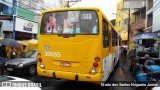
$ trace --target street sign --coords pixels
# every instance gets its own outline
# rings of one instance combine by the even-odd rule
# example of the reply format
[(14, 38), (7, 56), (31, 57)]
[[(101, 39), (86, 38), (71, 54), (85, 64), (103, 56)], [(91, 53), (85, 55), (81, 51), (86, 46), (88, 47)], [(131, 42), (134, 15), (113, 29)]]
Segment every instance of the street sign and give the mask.
[(145, 7), (145, 2), (147, 1), (143, 0), (124, 0), (124, 1), (123, 5), (124, 3), (123, 9), (135, 9), (138, 8), (136, 9), (140, 8)]
[(0, 20), (13, 20), (13, 16), (9, 15), (0, 15)]

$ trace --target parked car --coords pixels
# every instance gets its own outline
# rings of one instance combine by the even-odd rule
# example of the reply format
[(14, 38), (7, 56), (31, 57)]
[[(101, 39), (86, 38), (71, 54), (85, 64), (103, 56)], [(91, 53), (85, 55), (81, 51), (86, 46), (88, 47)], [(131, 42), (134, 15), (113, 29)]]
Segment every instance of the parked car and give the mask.
[(23, 57), (19, 58), (15, 58), (10, 60), (6, 62), (5, 67), (6, 65), (6, 70), (10, 72), (11, 73), (20, 73), (27, 72), (31, 75), (32, 75), (36, 74), (37, 70), (36, 68), (37, 64), (37, 54), (38, 54), (37, 50), (28, 50), (28, 51), (24, 53)]
[[(41, 87), (42, 87), (41, 84), (42, 83), (35, 83), (29, 80), (17, 77), (9, 76), (1, 75), (0, 78), (0, 90), (41, 90), (40, 86)], [(31, 86), (31, 84), (37, 84), (37, 86)], [(23, 86), (24, 85), (26, 86)]]

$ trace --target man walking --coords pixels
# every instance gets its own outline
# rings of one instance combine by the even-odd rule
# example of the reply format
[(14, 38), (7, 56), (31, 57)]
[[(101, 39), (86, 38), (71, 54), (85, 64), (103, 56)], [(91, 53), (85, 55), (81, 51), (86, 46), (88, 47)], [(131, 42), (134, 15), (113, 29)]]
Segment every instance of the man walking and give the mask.
[(125, 59), (127, 59), (127, 50), (128, 49), (124, 48), (123, 53)]
[(5, 45), (1, 45), (0, 48), (0, 66), (1, 74), (3, 75), (5, 67), (6, 57), (7, 57), (6, 46)]

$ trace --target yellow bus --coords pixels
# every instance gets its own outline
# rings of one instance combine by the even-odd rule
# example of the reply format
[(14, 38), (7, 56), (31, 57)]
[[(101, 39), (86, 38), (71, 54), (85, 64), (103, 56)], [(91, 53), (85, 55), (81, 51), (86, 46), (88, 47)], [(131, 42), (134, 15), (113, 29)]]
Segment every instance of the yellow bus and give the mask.
[(121, 40), (120, 36), (115, 30), (112, 24), (111, 23), (102, 12), (100, 9), (96, 8), (84, 8), (80, 7), (82, 8), (63, 8), (52, 10), (43, 11), (41, 19), (40, 33), (38, 41), (38, 58), (37, 71), (39, 76), (43, 76), (48, 77), (61, 79), (81, 81), (88, 81), (92, 82), (97, 81), (106, 81), (114, 69), (115, 66), (118, 62), (120, 55), (120, 44)]

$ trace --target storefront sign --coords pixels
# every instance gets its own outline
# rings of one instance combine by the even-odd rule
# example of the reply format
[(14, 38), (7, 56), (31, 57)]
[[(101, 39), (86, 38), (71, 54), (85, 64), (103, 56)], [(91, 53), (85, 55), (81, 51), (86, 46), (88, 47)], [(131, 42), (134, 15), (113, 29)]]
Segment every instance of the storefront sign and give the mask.
[(136, 35), (133, 36), (133, 40), (144, 39), (157, 39), (158, 35), (159, 34), (155, 33), (150, 32), (148, 33), (144, 33)]
[(16, 18), (16, 24), (15, 29), (16, 31), (25, 32), (37, 34), (38, 32), (38, 23), (21, 18), (17, 17)]
[(32, 31), (33, 27), (33, 24), (29, 22), (25, 22), (27, 23), (24, 23), (23, 28), (23, 30), (30, 31)]

